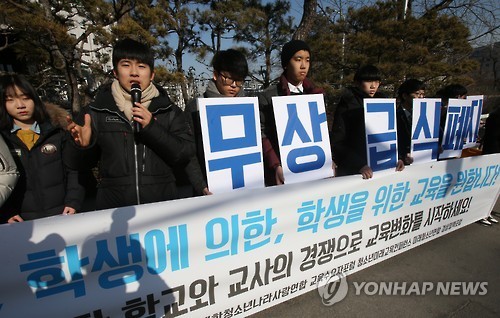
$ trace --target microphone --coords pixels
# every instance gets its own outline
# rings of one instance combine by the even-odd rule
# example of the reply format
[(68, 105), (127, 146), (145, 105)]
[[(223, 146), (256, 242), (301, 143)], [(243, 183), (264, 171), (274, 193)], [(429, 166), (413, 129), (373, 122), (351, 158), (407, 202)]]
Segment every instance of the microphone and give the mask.
[[(141, 103), (141, 97), (142, 93), (140, 85), (137, 83), (133, 83), (135, 84), (132, 84), (130, 92), (132, 99), (132, 106), (134, 107), (138, 107), (134, 104), (137, 102)], [(139, 123), (136, 121), (134, 121), (134, 130), (137, 134), (140, 131), (141, 127), (140, 123)]]

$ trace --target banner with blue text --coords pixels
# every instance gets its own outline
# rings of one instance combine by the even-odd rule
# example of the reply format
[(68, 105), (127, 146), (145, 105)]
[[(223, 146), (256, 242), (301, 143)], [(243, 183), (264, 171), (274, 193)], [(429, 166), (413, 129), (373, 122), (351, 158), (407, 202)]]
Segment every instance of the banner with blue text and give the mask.
[(476, 221), (489, 213), (500, 191), (500, 154), (496, 154), (409, 166), (403, 172), (381, 171), (371, 180), (363, 180), (360, 175), (338, 178), (332, 178), (260, 189), (245, 189), (229, 193), (56, 217), (0, 226), (1, 280), (0, 317), (26, 317), (31, 316), (54, 317), (222, 317), (247, 316), (312, 290), (332, 276), (340, 273), (351, 274)]

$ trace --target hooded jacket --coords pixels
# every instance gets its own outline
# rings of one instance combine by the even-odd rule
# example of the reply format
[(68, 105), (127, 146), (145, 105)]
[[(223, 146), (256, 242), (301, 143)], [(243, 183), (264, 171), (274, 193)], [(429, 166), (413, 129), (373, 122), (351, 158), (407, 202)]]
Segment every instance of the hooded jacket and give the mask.
[(61, 214), (66, 206), (80, 210), (84, 196), (84, 188), (79, 184), (78, 172), (69, 168), (63, 159), (68, 149), (69, 135), (65, 130), (67, 112), (56, 105), (45, 104), (50, 119), (40, 124), (40, 134), (39, 138), (30, 151), (15, 133), (7, 129), (1, 132), (11, 152), (20, 173), (20, 177), (12, 194), (1, 209), (3, 221), (18, 214), (25, 220), (31, 220)]
[[(86, 149), (78, 148), (77, 157), (73, 156), (73, 164), (81, 167), (82, 163), (90, 167), (98, 163), (100, 181), (98, 187), (96, 202), (96, 209), (112, 208), (177, 199), (178, 196), (172, 167), (189, 159), (194, 153), (194, 144), (190, 130), (183, 117), (182, 110), (172, 103), (167, 94), (161, 87), (157, 86), (160, 95), (152, 99), (148, 109), (153, 115), (151, 122), (137, 133), (134, 133), (133, 125), (118, 108), (112, 95), (111, 85), (103, 85), (94, 102), (84, 109), (79, 121), (83, 122), (83, 115), (88, 112), (91, 116), (92, 130), (92, 142)], [(83, 162), (79, 156), (83, 156)]]

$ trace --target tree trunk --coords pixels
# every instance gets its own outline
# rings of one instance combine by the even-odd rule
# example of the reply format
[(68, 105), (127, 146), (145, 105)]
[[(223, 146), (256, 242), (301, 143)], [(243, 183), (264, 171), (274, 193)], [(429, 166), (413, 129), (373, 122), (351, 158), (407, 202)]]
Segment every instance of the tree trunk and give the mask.
[(73, 114), (80, 112), (81, 106), (81, 101), (82, 99), (79, 92), (78, 81), (78, 77), (74, 72), (71, 67), (68, 67), (66, 71), (67, 90), (68, 98)]
[(317, 0), (304, 0), (303, 10), (303, 14), (299, 25), (296, 31), (293, 36), (293, 39), (304, 40), (306, 39), (313, 25), (315, 16), (316, 16)]
[(179, 46), (176, 51), (175, 54), (176, 62), (177, 66), (177, 70), (179, 74), (183, 74), (183, 77), (180, 83), (182, 94), (183, 102), (184, 100), (184, 105), (177, 105), (183, 108), (187, 105), (189, 99), (187, 87), (186, 80), (183, 69), (183, 62), (182, 53), (183, 49)]

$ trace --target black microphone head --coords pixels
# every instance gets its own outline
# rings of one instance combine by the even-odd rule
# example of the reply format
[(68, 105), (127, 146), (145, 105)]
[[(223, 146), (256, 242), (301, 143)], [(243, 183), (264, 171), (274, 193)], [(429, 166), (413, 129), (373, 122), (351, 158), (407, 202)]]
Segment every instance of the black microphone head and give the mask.
[(142, 101), (141, 100), (141, 97), (142, 93), (140, 85), (138, 83), (134, 83), (131, 87), (130, 94), (131, 94), (133, 103)]
[[(132, 99), (132, 103), (133, 107), (137, 107), (135, 104), (136, 102), (139, 103), (141, 102), (141, 98), (142, 94), (141, 86), (137, 83), (133, 83), (130, 90), (131, 97)], [(141, 125), (136, 121), (134, 121), (133, 128), (134, 126), (134, 130), (136, 133), (140, 132), (141, 128)]]
[(141, 87), (140, 84), (136, 83), (133, 83), (131, 87), (131, 92), (134, 91), (138, 90), (141, 91)]

